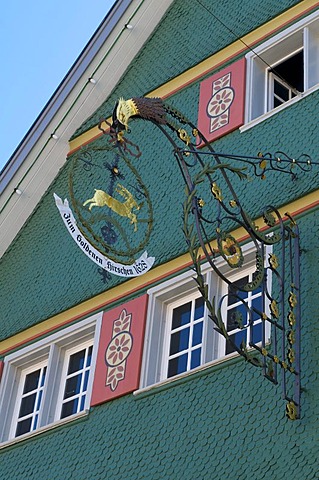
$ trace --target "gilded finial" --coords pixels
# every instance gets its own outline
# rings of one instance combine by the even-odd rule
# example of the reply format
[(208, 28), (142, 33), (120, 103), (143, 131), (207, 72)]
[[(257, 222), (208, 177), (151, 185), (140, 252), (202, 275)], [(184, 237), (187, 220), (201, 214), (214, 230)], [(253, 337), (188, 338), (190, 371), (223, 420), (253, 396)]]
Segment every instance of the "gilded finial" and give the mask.
[(123, 97), (121, 97), (118, 102), (117, 108), (116, 111), (116, 116), (119, 122), (123, 125), (124, 125), (126, 130), (128, 129), (128, 122), (130, 117), (139, 113), (138, 109), (135, 103), (132, 99), (126, 100), (125, 101)]

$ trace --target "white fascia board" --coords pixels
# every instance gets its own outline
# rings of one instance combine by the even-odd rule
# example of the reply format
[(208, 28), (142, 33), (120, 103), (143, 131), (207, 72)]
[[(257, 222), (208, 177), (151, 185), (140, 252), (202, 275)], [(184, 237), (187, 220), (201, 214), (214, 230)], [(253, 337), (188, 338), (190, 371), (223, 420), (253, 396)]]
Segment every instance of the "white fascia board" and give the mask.
[[(0, 256), (2, 256), (35, 208), (43, 195), (64, 164), (69, 150), (69, 139), (87, 118), (92, 115), (113, 90), (129, 65), (150, 36), (173, 1), (168, 0), (118, 0), (50, 100), (13, 155), (1, 174), (0, 181)], [(96, 69), (94, 76), (96, 84), (89, 84), (88, 80)], [(49, 138), (54, 131), (58, 137), (57, 141)], [(127, 23), (134, 25), (132, 30), (124, 28)], [(22, 193), (18, 195), (13, 193), (17, 186)]]

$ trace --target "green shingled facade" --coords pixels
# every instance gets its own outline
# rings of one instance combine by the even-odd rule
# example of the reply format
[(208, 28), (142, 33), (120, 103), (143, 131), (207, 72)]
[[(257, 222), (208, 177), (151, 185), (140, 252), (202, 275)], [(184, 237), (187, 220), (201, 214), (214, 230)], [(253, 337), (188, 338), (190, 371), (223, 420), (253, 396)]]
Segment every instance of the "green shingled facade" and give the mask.
[(241, 37), (275, 17), (280, 13), (301, 2), (293, 0), (286, 0), (282, 1), (279, 8), (277, 0), (267, 0), (263, 2), (257, 2), (253, 0), (242, 2), (231, 0), (216, 3), (205, 0), (199, 2), (187, 0), (189, 1), (175, 1), (147, 43), (147, 48), (143, 48), (127, 71), (110, 97), (92, 117), (87, 120), (75, 134), (76, 136), (97, 124), (102, 117), (109, 116), (120, 93), (125, 98), (142, 96), (168, 81)]
[[(2, 259), (2, 270), (1, 303), (6, 320), (1, 332), (1, 337), (5, 338), (89, 298), (122, 281), (119, 277), (113, 277), (105, 286), (95, 264), (85, 257), (66, 232), (54, 202), (53, 193), (57, 193), (62, 198), (68, 198), (68, 176), (69, 162), (42, 199), (33, 215)], [(184, 199), (184, 188), (169, 144), (151, 124), (136, 120), (131, 137), (142, 149), (142, 157), (134, 162), (138, 167), (144, 182), (148, 186), (154, 209), (154, 228), (147, 248), (148, 254), (156, 257), (156, 264), (160, 264), (186, 252), (186, 244), (182, 233), (182, 203)], [(315, 159), (317, 152), (317, 123), (314, 117), (319, 104), (318, 91), (292, 106), (244, 133), (237, 130), (213, 143), (217, 152), (256, 154), (260, 151), (274, 152), (279, 149), (297, 156), (305, 152)], [(237, 192), (243, 199), (243, 206), (256, 218), (261, 212), (257, 200), (262, 196), (265, 203), (281, 206), (315, 189), (318, 183), (319, 171), (314, 169), (310, 174), (298, 175), (298, 180), (292, 181), (287, 175), (269, 174), (265, 181), (237, 182)], [(169, 101), (182, 111), (183, 101), (192, 107), (187, 115), (195, 122), (197, 117), (198, 84), (175, 94)], [(169, 184), (173, 175), (176, 188), (163, 192), (163, 185)], [(160, 142), (160, 162), (158, 152), (154, 147), (154, 137)], [(98, 147), (109, 139), (103, 138), (93, 144)], [(288, 126), (298, 124), (298, 135)], [(163, 232), (169, 232), (167, 240), (162, 242)], [(15, 303), (11, 302), (11, 292), (15, 292)], [(32, 243), (33, 256), (28, 255)], [(155, 175), (153, 167), (156, 163), (157, 169)], [(48, 264), (48, 241), (50, 260)], [(304, 143), (300, 146), (300, 137)]]
[[(289, 477), (299, 479), (316, 480), (318, 473), (318, 397), (319, 379), (317, 366), (319, 358), (317, 313), (314, 303), (303, 301), (303, 369), (302, 420), (291, 422), (285, 418), (279, 387), (274, 386), (262, 378), (259, 370), (252, 366), (247, 366), (242, 359), (234, 360), (190, 376), (183, 380), (138, 396), (128, 395), (94, 408), (85, 419), (55, 429), (1, 451), (1, 479), (20, 479), (33, 478), (46, 480), (101, 479), (168, 479), (207, 480), (214, 478), (221, 480), (228, 478), (261, 480), (270, 478), (283, 480)], [(312, 283), (312, 276), (319, 266), (315, 248), (310, 246), (303, 258), (304, 265), (302, 281), (305, 286)], [(302, 229), (308, 231), (310, 241), (313, 231), (318, 229), (318, 215), (309, 214), (299, 221)], [(302, 297), (307, 298), (307, 287)]]
[[(241, 480), (283, 480), (289, 478), (300, 480), (318, 479), (319, 358), (318, 285), (319, 258), (318, 253), (319, 207), (300, 214), (297, 220), (301, 232), (302, 338), (302, 408), (300, 421), (286, 420), (280, 389), (263, 379), (259, 370), (237, 358), (212, 366), (171, 383), (137, 395), (130, 394), (92, 408), (87, 416), (0, 450), (0, 480), (146, 479), (225, 480), (229, 478)], [(53, 200), (54, 191), (62, 198), (69, 197), (68, 176), (72, 160), (72, 156), (39, 203), (37, 208), (2, 259), (0, 285), (1, 325), (0, 340), (5, 339), (126, 281), (114, 275), (104, 283), (96, 265), (83, 255), (66, 231)], [(218, 2), (176, 0), (109, 98), (75, 133), (75, 137), (95, 125), (102, 116), (109, 116), (117, 97), (142, 96), (234, 41), (233, 31), (239, 37), (251, 31), (299, 2), (290, 0), (255, 2), (251, 0)], [(153, 125), (136, 119), (130, 126), (132, 131), (129, 138), (141, 147), (142, 155), (134, 164), (148, 188), (154, 211), (154, 226), (147, 248), (148, 254), (155, 257), (155, 265), (160, 265), (185, 253), (187, 248), (182, 232), (182, 208), (184, 186), (170, 145)], [(318, 122), (319, 94), (318, 90), (242, 134), (238, 129), (214, 142), (215, 151), (255, 154), (282, 150), (293, 156), (306, 153), (314, 159), (318, 159)], [(247, 211), (255, 218), (260, 216), (260, 206), (268, 203), (279, 207), (319, 189), (319, 166), (308, 173), (300, 173), (294, 181), (288, 176), (270, 172), (265, 180), (256, 179), (246, 183), (234, 178), (234, 186)], [(196, 124), (200, 82), (202, 78), (170, 97), (167, 101)], [(109, 141), (106, 135), (90, 144), (98, 149)], [(200, 3), (211, 9), (221, 22), (207, 12)]]

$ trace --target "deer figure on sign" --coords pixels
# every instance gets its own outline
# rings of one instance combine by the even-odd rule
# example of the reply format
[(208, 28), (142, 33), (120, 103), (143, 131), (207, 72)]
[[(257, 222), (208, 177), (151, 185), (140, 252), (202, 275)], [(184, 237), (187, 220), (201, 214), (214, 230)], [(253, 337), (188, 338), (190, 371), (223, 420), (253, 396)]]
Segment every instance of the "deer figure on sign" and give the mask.
[(91, 211), (93, 207), (97, 206), (100, 207), (106, 206), (119, 215), (128, 218), (134, 226), (134, 232), (138, 231), (137, 230), (137, 219), (136, 214), (131, 211), (134, 210), (140, 210), (142, 204), (138, 204), (131, 193), (123, 186), (119, 183), (116, 187), (115, 191), (126, 199), (123, 203), (102, 190), (95, 189), (94, 196), (83, 203), (83, 207), (89, 204), (89, 210)]

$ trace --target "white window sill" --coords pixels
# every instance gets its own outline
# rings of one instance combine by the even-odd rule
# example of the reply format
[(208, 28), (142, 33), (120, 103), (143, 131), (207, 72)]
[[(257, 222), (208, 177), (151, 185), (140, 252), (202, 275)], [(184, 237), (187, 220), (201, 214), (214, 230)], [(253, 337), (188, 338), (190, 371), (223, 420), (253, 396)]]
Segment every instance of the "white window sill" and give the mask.
[(15, 438), (8, 440), (4, 442), (0, 443), (0, 450), (4, 448), (21, 442), (25, 440), (36, 436), (42, 433), (56, 428), (60, 426), (71, 422), (79, 419), (88, 415), (89, 413), (89, 409), (83, 411), (73, 415), (60, 420), (58, 420), (48, 425), (43, 426), (38, 429)]
[(181, 380), (184, 380), (193, 375), (199, 372), (204, 371), (212, 367), (229, 361), (235, 358), (240, 358), (240, 355), (236, 352), (232, 353), (214, 360), (204, 364), (187, 372), (182, 373), (170, 378), (162, 380), (146, 387), (141, 388), (133, 392), (134, 397), (138, 395), (153, 391), (170, 384), (173, 384)]
[(277, 113), (298, 102), (303, 98), (309, 95), (315, 91), (319, 88), (319, 84), (316, 84), (311, 88), (304, 92), (300, 93), (300, 95), (296, 97), (295, 97), (281, 105), (246, 123), (239, 128), (240, 132), (242, 133), (257, 125), (267, 119), (271, 117)]

